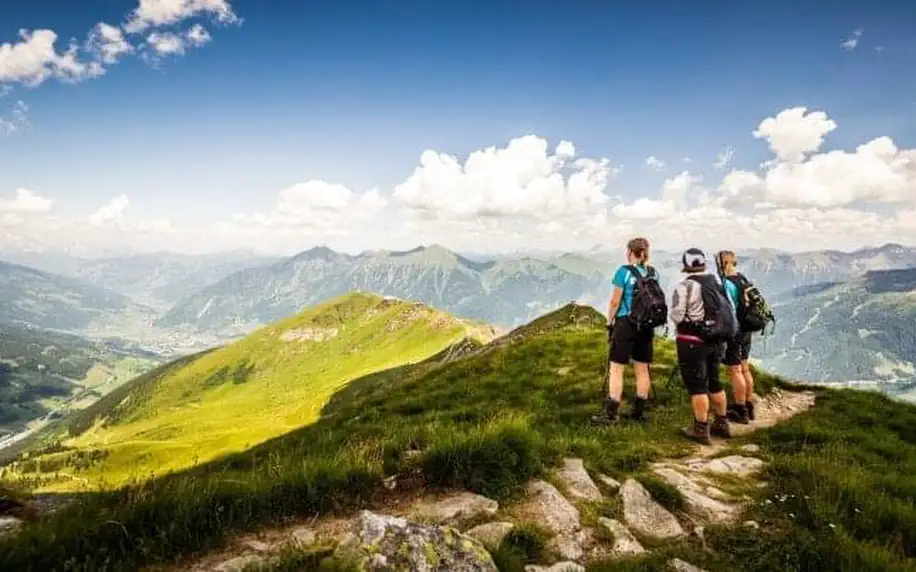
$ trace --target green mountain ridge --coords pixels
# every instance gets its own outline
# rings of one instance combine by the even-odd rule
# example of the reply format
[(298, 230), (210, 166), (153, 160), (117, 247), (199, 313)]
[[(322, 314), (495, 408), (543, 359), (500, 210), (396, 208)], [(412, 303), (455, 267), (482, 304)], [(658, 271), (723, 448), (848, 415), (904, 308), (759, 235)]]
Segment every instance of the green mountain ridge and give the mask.
[(894, 395), (910, 398), (916, 397), (916, 333), (912, 326), (916, 313), (916, 269), (871, 271), (860, 277), (847, 282), (829, 282), (800, 289), (777, 300), (773, 307), (781, 319), (772, 337), (759, 345), (761, 359), (776, 371), (802, 379), (833, 383), (883, 382), (882, 389)]
[[(583, 458), (590, 472), (638, 479), (686, 523), (683, 494), (648, 475), (651, 462), (696, 454), (679, 430), (689, 419), (688, 396), (678, 381), (664, 382), (675, 360), (672, 343), (660, 340), (653, 372), (657, 381), (648, 424), (625, 422), (613, 427), (593, 427), (587, 422), (600, 406), (607, 339), (601, 314), (588, 307), (567, 305), (488, 343), (468, 343), (466, 331), (456, 331), (438, 351), (337, 383), (310, 423), (250, 447), (170, 475), (137, 482), (115, 491), (84, 495), (77, 503), (24, 525), (18, 533), (0, 538), (0, 567), (24, 571), (89, 570), (189, 569), (197, 556), (225, 546), (232, 535), (325, 516), (332, 517), (426, 491), (470, 490), (511, 505), (524, 497), (525, 485), (531, 478), (551, 478), (548, 471), (570, 455)], [(718, 454), (733, 454), (745, 443), (755, 444), (766, 462), (760, 483), (721, 485), (751, 500), (736, 521), (753, 520), (756, 527), (706, 525), (703, 540), (692, 535), (667, 545), (651, 544), (649, 555), (590, 562), (587, 570), (664, 570), (666, 561), (675, 556), (711, 571), (815, 570), (903, 571), (916, 569), (916, 408), (870, 393), (814, 388), (818, 405), (783, 424), (738, 441)], [(312, 337), (340, 322), (347, 299), (377, 307), (385, 298), (355, 295), (325, 306), (307, 322), (264, 329), (273, 333), (190, 359), (145, 387), (184, 399), (182, 386), (169, 381), (190, 368), (202, 374), (214, 367), (228, 366), (229, 378), (221, 382), (227, 397), (254, 380), (235, 385), (234, 366), (269, 343), (278, 361), (290, 348), (276, 339), (293, 328)], [(540, 544), (534, 523), (495, 552), (501, 571), (521, 572), (527, 564), (549, 563), (554, 556)], [(358, 352), (377, 364), (391, 359), (390, 343), (400, 335), (383, 327), (374, 343), (361, 345)], [(287, 385), (274, 386), (278, 399), (311, 403), (310, 388), (325, 385), (327, 376), (301, 380), (296, 396)], [(595, 523), (600, 517), (621, 519), (619, 502), (580, 504), (583, 521)], [(50, 475), (76, 467), (49, 463), (55, 452), (19, 460), (17, 470), (42, 467)], [(314, 570), (328, 552), (321, 544), (286, 570)], [(262, 410), (232, 408), (234, 426), (241, 430), (259, 422)], [(756, 370), (758, 391), (765, 396), (775, 388), (795, 390), (795, 386)], [(120, 413), (129, 424), (148, 415), (150, 400), (139, 400)], [(92, 448), (65, 451), (77, 465), (96, 463)], [(411, 304), (387, 300), (400, 315), (417, 311)], [(295, 362), (285, 362), (286, 377), (293, 377)], [(199, 374), (195, 388), (204, 387), (211, 379)], [(173, 409), (166, 407), (157, 412), (167, 419)], [(14, 484), (7, 466), (3, 481)]]
[[(102, 402), (73, 421), (54, 452), (40, 458), (42, 491), (117, 487), (137, 477), (144, 478), (186, 468), (243, 449), (315, 421), (326, 399), (348, 381), (382, 370), (430, 358), (467, 339), (488, 341), (494, 334), (487, 326), (459, 320), (422, 304), (362, 294), (351, 294), (325, 303), (265, 327), (232, 344), (186, 358), (180, 366), (165, 366), (119, 391), (113, 399)], [(91, 454), (97, 462), (73, 464), (85, 454)], [(258, 414), (239, 427), (238, 420), (254, 410)]]

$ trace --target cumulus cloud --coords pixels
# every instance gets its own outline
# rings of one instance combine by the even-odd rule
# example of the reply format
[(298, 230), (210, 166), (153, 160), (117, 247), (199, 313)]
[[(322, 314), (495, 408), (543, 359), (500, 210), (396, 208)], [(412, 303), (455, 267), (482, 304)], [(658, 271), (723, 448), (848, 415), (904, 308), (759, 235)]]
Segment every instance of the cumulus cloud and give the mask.
[(810, 153), (819, 149), (823, 142), (825, 136), (836, 128), (837, 124), (822, 111), (808, 112), (807, 107), (794, 107), (780, 112), (774, 117), (769, 117), (763, 120), (753, 134), (754, 138), (765, 139), (768, 143), (770, 148), (776, 155), (778, 160), (789, 162), (800, 162)]
[(421, 155), (419, 165), (405, 181), (394, 188), (393, 199), (421, 217), (442, 219), (484, 217), (504, 218), (515, 217), (538, 219), (590, 215), (610, 201), (604, 192), (614, 172), (608, 159), (575, 158), (575, 147), (562, 141), (553, 155), (549, 153), (547, 140), (532, 134), (510, 140), (504, 148), (490, 147), (472, 152), (463, 164), (457, 157), (427, 149)]
[[(52, 79), (71, 84), (102, 76), (126, 55), (138, 54), (146, 60), (155, 63), (160, 56), (184, 54), (189, 47), (198, 47), (211, 42), (212, 36), (199, 22), (184, 31), (162, 30), (162, 26), (177, 26), (188, 18), (208, 16), (220, 23), (240, 23), (228, 0), (141, 0), (122, 27), (100, 21), (89, 30), (83, 43), (72, 40), (65, 47), (58, 44), (59, 35), (52, 29), (19, 30), (17, 41), (0, 43), (0, 96), (8, 95), (17, 84), (33, 89)], [(145, 32), (147, 37), (138, 44), (132, 44), (126, 35)], [(0, 134), (11, 131), (9, 120), (0, 119)]]
[(140, 0), (139, 4), (129, 17), (123, 28), (129, 33), (138, 33), (150, 28), (171, 25), (195, 16), (206, 15), (214, 17), (218, 22), (226, 24), (241, 22), (233, 10), (229, 0)]
[(657, 171), (661, 171), (665, 169), (666, 163), (662, 160), (654, 156), (650, 156), (645, 160), (644, 164), (649, 168)]
[(841, 45), (842, 48), (847, 51), (852, 51), (856, 49), (859, 43), (862, 33), (862, 29), (856, 29), (849, 38), (846, 39)]
[(40, 196), (28, 189), (20, 188), (15, 191), (14, 198), (10, 199), (0, 198), (0, 212), (6, 213), (29, 214), (43, 214), (51, 212), (56, 204), (53, 199)]
[(348, 245), (352, 248), (409, 248), (419, 243), (441, 242), (457, 248), (501, 250), (524, 248), (579, 249), (599, 244), (617, 244), (636, 233), (649, 237), (658, 248), (680, 248), (695, 242), (727, 244), (737, 248), (767, 246), (790, 249), (849, 248), (889, 241), (916, 242), (916, 149), (901, 149), (890, 137), (877, 137), (849, 150), (824, 148), (824, 136), (838, 126), (825, 114), (794, 107), (762, 120), (755, 130), (749, 125), (749, 139), (765, 139), (774, 157), (758, 170), (730, 168), (708, 180), (686, 169), (666, 179), (660, 186), (638, 192), (607, 188), (617, 173), (608, 160), (581, 156), (572, 141), (553, 144), (532, 134), (469, 153), (465, 160), (433, 149), (422, 152), (418, 166), (393, 187), (358, 192), (340, 183), (317, 180), (300, 182), (279, 191), (274, 202), (260, 211), (192, 225), (176, 226), (166, 219), (131, 218), (127, 212), (131, 202), (122, 194), (86, 217), (67, 218), (53, 211), (53, 201), (22, 189), (0, 203), (0, 220), (7, 240), (21, 244), (62, 239), (83, 244), (128, 244), (141, 249), (208, 250), (246, 246), (287, 253), (319, 243)]

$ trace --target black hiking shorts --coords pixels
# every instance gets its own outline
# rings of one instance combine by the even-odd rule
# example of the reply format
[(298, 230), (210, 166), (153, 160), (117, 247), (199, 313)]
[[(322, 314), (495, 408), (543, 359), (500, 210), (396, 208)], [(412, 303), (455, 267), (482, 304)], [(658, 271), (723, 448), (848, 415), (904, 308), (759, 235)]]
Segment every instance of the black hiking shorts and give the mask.
[(690, 395), (714, 394), (724, 390), (720, 380), (719, 367), (721, 362), (722, 344), (718, 343), (697, 342), (678, 340), (676, 344), (678, 364), (684, 384)]
[(654, 330), (650, 329), (640, 332), (628, 317), (616, 317), (611, 338), (611, 345), (610, 358), (611, 362), (624, 365), (628, 365), (631, 359), (635, 362), (650, 364), (653, 360), (654, 338)]
[(728, 342), (726, 346), (724, 364), (727, 366), (738, 366), (744, 361), (748, 360), (751, 348), (752, 338), (752, 334), (748, 332), (741, 332), (733, 339)]

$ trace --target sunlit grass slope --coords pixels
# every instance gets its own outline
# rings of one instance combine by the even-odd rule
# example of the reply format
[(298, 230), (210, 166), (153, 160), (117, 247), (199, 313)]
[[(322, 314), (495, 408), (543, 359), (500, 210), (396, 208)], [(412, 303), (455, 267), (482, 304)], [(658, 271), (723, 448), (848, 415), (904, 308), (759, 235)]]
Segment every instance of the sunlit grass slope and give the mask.
[(81, 434), (64, 442), (62, 450), (16, 465), (10, 472), (29, 477), (39, 470), (43, 477), (38, 489), (43, 491), (107, 488), (183, 468), (247, 448), (315, 421), (328, 398), (346, 382), (373, 372), (425, 359), (467, 336), (474, 326), (423, 305), (357, 293), (337, 298), (260, 330), (242, 340), (208, 353), (139, 386), (89, 424), (82, 419)]

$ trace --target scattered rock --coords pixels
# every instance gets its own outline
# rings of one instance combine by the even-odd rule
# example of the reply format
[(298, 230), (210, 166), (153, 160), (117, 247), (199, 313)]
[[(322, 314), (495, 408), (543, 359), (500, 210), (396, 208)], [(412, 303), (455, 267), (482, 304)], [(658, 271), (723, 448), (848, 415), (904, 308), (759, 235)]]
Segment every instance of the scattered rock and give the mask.
[(416, 518), (441, 524), (454, 523), (474, 518), (483, 515), (489, 516), (495, 514), (499, 507), (497, 502), (482, 496), (468, 492), (459, 492), (435, 501), (422, 503), (415, 507), (413, 514)]
[(704, 494), (704, 490), (701, 486), (672, 468), (656, 468), (653, 472), (678, 490), (684, 498), (689, 513), (693, 515), (713, 523), (724, 523), (732, 521), (737, 512), (737, 507), (733, 505), (727, 505)]
[(710, 460), (705, 466), (705, 470), (719, 474), (733, 474), (741, 477), (745, 477), (760, 470), (764, 467), (764, 462), (756, 458), (737, 455), (724, 457)]
[(653, 500), (644, 487), (634, 479), (627, 479), (620, 489), (620, 497), (622, 501), (624, 519), (629, 527), (646, 536), (659, 539), (670, 539), (684, 536), (685, 532), (675, 517)]
[(760, 451), (760, 449), (759, 445), (753, 444), (748, 444), (741, 447), (741, 450), (745, 452), (751, 453), (755, 453)]
[(706, 572), (705, 570), (691, 564), (680, 559), (675, 558), (668, 561), (668, 567), (677, 572)]
[(756, 521), (750, 520), (743, 522), (743, 526), (754, 529), (756, 530), (760, 528), (759, 524)]
[(246, 555), (233, 558), (222, 563), (213, 568), (213, 572), (241, 572), (248, 567), (262, 565), (266, 562), (263, 557), (258, 555)]
[(580, 529), (580, 515), (578, 510), (552, 485), (542, 480), (531, 481), (527, 486), (529, 498), (525, 505), (525, 511), (532, 516), (534, 520), (555, 534), (572, 534)]
[(311, 529), (307, 527), (301, 527), (295, 529), (290, 532), (290, 536), (293, 542), (301, 547), (305, 547), (314, 544), (316, 540), (316, 533)]
[(609, 476), (603, 474), (599, 474), (597, 478), (603, 484), (613, 491), (615, 492), (621, 487), (621, 483), (615, 479)]
[(562, 559), (570, 561), (580, 561), (585, 555), (586, 551), (594, 545), (594, 536), (592, 530), (585, 528), (573, 533), (567, 533), (559, 534), (549, 541), (548, 548), (555, 553)]
[(623, 557), (644, 554), (646, 550), (625, 526), (617, 520), (601, 517), (598, 522), (613, 535), (614, 541), (612, 551), (614, 555)]
[(247, 548), (256, 552), (263, 553), (270, 551), (271, 547), (268, 543), (255, 539), (251, 539), (244, 542), (244, 544)]
[(296, 341), (309, 341), (322, 342), (333, 338), (337, 336), (339, 332), (338, 328), (301, 328), (287, 330), (280, 335), (280, 339), (287, 342)]
[(524, 568), (526, 572), (586, 572), (586, 568), (583, 566), (574, 562), (565, 561), (567, 562), (562, 562), (556, 563), (550, 566), (528, 565)]
[(380, 515), (363, 510), (354, 524), (354, 531), (339, 547), (337, 553), (346, 560), (353, 561), (359, 569), (370, 571), (379, 570), (429, 572), (446, 570), (460, 572), (496, 572), (497, 568), (490, 555), (480, 542), (449, 527), (423, 525), (409, 521), (404, 518)]
[(0, 534), (14, 533), (23, 525), (23, 521), (18, 518), (10, 516), (0, 516)]
[(581, 459), (571, 458), (563, 459), (563, 466), (556, 471), (556, 475), (565, 485), (570, 496), (583, 500), (596, 501), (603, 498), (601, 493), (585, 469)]
[(389, 490), (394, 490), (397, 486), (397, 478), (394, 474), (390, 476), (385, 478), (383, 482), (384, 486)]
[(485, 545), (491, 547), (498, 546), (506, 536), (514, 527), (513, 523), (505, 522), (492, 522), (475, 527), (464, 533), (476, 539)]

